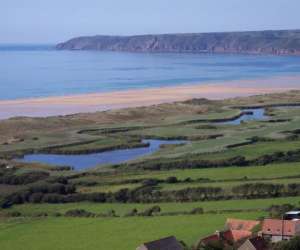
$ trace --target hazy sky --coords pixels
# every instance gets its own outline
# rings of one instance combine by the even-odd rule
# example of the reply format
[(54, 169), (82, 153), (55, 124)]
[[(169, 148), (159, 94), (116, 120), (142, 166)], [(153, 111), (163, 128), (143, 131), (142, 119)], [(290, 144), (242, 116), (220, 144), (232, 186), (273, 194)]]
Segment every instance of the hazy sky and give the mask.
[(116, 34), (125, 35), (153, 33), (198, 32), (278, 29), (293, 29), (300, 28), (300, 19), (299, 15), (300, 5), (300, 0), (0, 0), (0, 43), (55, 43), (75, 36), (101, 34)]

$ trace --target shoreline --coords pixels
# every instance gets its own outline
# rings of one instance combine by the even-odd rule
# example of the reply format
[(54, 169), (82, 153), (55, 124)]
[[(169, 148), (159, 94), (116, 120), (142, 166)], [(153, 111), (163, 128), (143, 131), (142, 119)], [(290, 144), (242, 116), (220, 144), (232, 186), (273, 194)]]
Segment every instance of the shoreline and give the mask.
[(222, 99), (272, 93), (279, 92), (283, 92), (291, 90), (300, 90), (300, 76), (283, 76), (259, 79), (225, 81), (212, 83), (192, 84), (186, 84), (169, 87), (151, 88), (132, 90), (110, 92), (59, 96), (35, 98), (11, 100), (0, 100), (0, 119), (5, 119), (18, 116), (43, 117), (74, 114), (109, 110), (114, 109), (154, 105), (169, 102), (182, 101), (194, 98)]

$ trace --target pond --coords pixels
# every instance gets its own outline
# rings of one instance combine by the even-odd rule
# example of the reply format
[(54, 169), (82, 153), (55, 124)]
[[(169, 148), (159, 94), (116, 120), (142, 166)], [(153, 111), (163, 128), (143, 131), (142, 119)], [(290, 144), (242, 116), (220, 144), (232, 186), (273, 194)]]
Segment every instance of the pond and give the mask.
[(127, 161), (134, 160), (140, 157), (152, 154), (157, 151), (158, 151), (161, 145), (178, 144), (182, 144), (187, 143), (187, 141), (181, 140), (158, 140), (151, 139), (147, 140), (143, 140), (143, 143), (147, 143), (150, 145), (146, 147), (137, 148), (114, 150), (105, 152), (88, 154), (78, 155), (71, 155), (49, 154), (28, 154), (17, 161), (29, 163), (35, 162), (44, 163), (49, 165), (60, 166), (70, 166), (77, 170), (81, 170), (94, 167), (100, 165), (112, 164), (116, 164), (123, 163)]
[(243, 115), (238, 118), (235, 119), (230, 121), (222, 122), (220, 123), (225, 124), (234, 125), (238, 125), (245, 121), (258, 120), (265, 120), (269, 117), (265, 115), (265, 109), (263, 108), (258, 108), (254, 109), (242, 109)]

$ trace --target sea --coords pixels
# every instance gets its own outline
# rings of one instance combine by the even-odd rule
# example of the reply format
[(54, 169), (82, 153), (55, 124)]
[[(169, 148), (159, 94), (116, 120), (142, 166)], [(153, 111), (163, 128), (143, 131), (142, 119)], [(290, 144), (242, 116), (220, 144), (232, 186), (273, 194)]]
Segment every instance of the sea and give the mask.
[(108, 92), (126, 90), (172, 86), (187, 84), (206, 84), (212, 82), (224, 82), (233, 80), (296, 75), (300, 75), (300, 57), (292, 56), (250, 55), (206, 54), (162, 53), (136, 53), (89, 51), (64, 51), (56, 50), (54, 45), (29, 45), (1, 44), (0, 49), (0, 100), (5, 100), (78, 94)]

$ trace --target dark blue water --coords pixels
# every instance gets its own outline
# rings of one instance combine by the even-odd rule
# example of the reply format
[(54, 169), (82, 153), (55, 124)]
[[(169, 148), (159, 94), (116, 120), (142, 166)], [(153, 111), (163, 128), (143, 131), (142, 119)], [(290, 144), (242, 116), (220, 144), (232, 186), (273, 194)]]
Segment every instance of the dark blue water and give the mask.
[(106, 152), (89, 154), (81, 155), (68, 155), (46, 154), (33, 154), (25, 155), (24, 158), (18, 161), (25, 162), (38, 162), (56, 166), (72, 166), (76, 170), (80, 170), (106, 164), (115, 164), (122, 163), (127, 161), (136, 159), (143, 156), (149, 155), (155, 152), (159, 149), (161, 145), (172, 144), (179, 144), (186, 143), (186, 141), (180, 140), (144, 140), (142, 141), (151, 145), (147, 147), (129, 149), (115, 150)]
[(246, 112), (251, 112), (251, 114), (245, 114), (238, 118), (231, 121), (223, 122), (221, 123), (223, 124), (238, 125), (242, 123), (243, 122), (254, 120), (265, 120), (269, 117), (265, 115), (265, 109), (263, 108), (259, 108), (257, 109), (244, 109), (241, 111)]
[(241, 79), (247, 79), (300, 74), (300, 57), (278, 56), (221, 55), (197, 54), (155, 54), (84, 51), (57, 51), (47, 45), (0, 45), (0, 99), (11, 99), (62, 95), (112, 91), (144, 88), (176, 85), (190, 83), (202, 83)]

